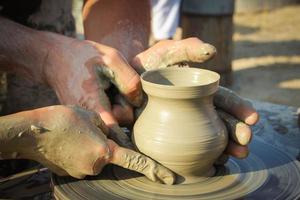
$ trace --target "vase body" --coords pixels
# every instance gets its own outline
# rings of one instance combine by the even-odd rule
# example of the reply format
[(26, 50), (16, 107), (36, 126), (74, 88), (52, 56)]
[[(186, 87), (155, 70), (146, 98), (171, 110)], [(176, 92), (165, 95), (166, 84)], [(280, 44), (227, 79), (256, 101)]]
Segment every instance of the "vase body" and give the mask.
[(134, 125), (133, 140), (139, 151), (152, 158), (173, 171), (177, 174), (177, 183), (182, 183), (186, 184), (196, 182), (200, 179), (210, 176), (214, 174), (213, 164), (222, 153), (226, 147), (228, 138), (225, 126), (219, 118), (213, 106), (213, 96), (218, 87), (219, 77), (217, 73), (206, 70), (193, 68), (166, 68), (147, 72), (142, 75), (142, 83), (143, 89), (149, 98), (145, 108)]

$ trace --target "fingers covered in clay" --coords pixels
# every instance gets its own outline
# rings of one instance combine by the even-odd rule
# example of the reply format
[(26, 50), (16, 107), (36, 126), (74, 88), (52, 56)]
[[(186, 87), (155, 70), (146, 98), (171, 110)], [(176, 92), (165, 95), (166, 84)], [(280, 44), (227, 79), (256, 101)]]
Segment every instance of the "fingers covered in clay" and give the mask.
[(248, 155), (249, 151), (247, 146), (244, 146), (250, 143), (252, 137), (252, 133), (250, 127), (246, 124), (238, 120), (227, 113), (221, 110), (217, 110), (218, 114), (225, 124), (227, 128), (229, 136), (231, 140), (228, 143), (225, 153), (220, 156), (215, 163), (215, 165), (223, 165), (228, 161), (229, 157), (229, 155), (233, 156), (237, 158), (246, 158)]
[[(72, 39), (68, 45), (68, 51), (51, 51), (54, 52), (53, 58), (59, 58), (56, 63), (52, 63), (50, 68), (45, 71), (50, 86), (51, 85), (57, 94), (59, 99), (62, 104), (75, 105), (79, 105), (84, 108), (99, 113), (106, 124), (107, 125), (113, 124), (117, 122), (112, 113), (111, 103), (106, 94), (111, 82), (116, 86), (121, 94), (126, 97), (126, 100), (136, 107), (142, 103), (142, 90), (139, 76), (135, 70), (131, 67), (121, 53), (115, 49), (92, 41), (78, 41)], [(59, 74), (56, 73), (58, 69), (51, 67), (56, 66), (61, 65), (63, 62), (64, 68)]]
[[(93, 117), (93, 121), (97, 127), (101, 129), (107, 136), (114, 140), (120, 145), (124, 147), (130, 148), (134, 148), (129, 138), (119, 126), (118, 124), (119, 124), (116, 118), (116, 116), (120, 115), (121, 113), (118, 113), (115, 106), (113, 106), (113, 110), (111, 110), (110, 103), (106, 95), (104, 97), (106, 98), (102, 99), (101, 98), (102, 105), (105, 105), (105, 103), (109, 104), (109, 105), (102, 107), (101, 106), (96, 109), (101, 117), (96, 118), (96, 116)], [(127, 117), (131, 113), (126, 113)], [(124, 111), (122, 106), (121, 108), (123, 112)], [(114, 115), (115, 112), (118, 115)], [(133, 110), (132, 113), (131, 115), (133, 115)]]
[(121, 94), (125, 96), (128, 101), (135, 106), (139, 106), (142, 101), (142, 90), (139, 76), (136, 71), (132, 68), (121, 54), (120, 52), (114, 49), (100, 44), (95, 45), (104, 53), (101, 59), (103, 63), (97, 70), (101, 75), (101, 73), (111, 81), (119, 90)]
[(220, 86), (214, 98), (214, 104), (219, 108), (239, 119), (243, 121), (247, 124), (249, 125), (253, 125), (258, 121), (259, 117), (259, 116), (257, 112), (253, 107), (250, 102), (237, 95), (236, 93), (228, 89)]
[(213, 57), (216, 53), (216, 49), (211, 45), (203, 42), (197, 38), (189, 38), (177, 41), (173, 40), (167, 40), (161, 41), (156, 44), (147, 50), (139, 54), (132, 59), (131, 64), (136, 70), (139, 73), (149, 70), (159, 68), (164, 68), (173, 65), (185, 62), (196, 62), (201, 63), (206, 61)]
[(112, 157), (110, 161), (111, 163), (140, 173), (143, 174), (151, 180), (155, 182), (159, 182), (171, 185), (175, 182), (175, 176), (173, 172), (149, 158), (139, 153), (132, 150), (123, 148), (118, 146), (117, 144), (110, 140), (109, 143), (110, 149), (112, 149)]
[(224, 122), (227, 128), (230, 138), (234, 140), (237, 144), (244, 145), (246, 145), (250, 143), (252, 135), (251, 128), (246, 124), (228, 114), (221, 110), (217, 110), (218, 114), (220, 117)]

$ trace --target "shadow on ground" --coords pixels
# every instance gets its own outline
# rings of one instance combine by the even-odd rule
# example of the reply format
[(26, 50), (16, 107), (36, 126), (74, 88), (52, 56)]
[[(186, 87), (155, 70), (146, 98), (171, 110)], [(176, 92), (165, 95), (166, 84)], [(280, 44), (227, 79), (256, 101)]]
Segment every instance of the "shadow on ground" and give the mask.
[(242, 69), (243, 70), (234, 71), (232, 76), (233, 82), (232, 86), (229, 87), (244, 97), (254, 99), (276, 103), (290, 105), (300, 107), (300, 66), (295, 64), (286, 63), (282, 63), (278, 64), (273, 64)]
[(234, 49), (235, 47), (234, 55), (234, 59), (247, 58), (255, 57), (272, 56), (299, 56), (300, 54), (300, 40), (281, 41), (267, 42), (255, 42), (248, 40), (241, 40), (243, 41), (238, 41), (234, 42)]
[(256, 32), (260, 30), (260, 28), (258, 27), (252, 27), (244, 25), (239, 24), (235, 24), (234, 29), (235, 29), (235, 33), (237, 33), (243, 35), (248, 35)]

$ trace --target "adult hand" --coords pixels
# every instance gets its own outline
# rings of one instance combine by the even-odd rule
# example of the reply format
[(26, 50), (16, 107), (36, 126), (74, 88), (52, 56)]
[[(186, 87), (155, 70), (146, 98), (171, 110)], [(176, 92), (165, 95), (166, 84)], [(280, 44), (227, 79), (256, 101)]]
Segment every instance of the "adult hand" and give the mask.
[(229, 135), (230, 140), (224, 153), (220, 158), (217, 164), (224, 164), (227, 160), (229, 155), (233, 156), (237, 158), (245, 158), (249, 155), (249, 150), (247, 146), (250, 142), (252, 137), (252, 132), (250, 126), (255, 124), (258, 120), (259, 116), (257, 112), (249, 101), (244, 99), (236, 94), (236, 93), (224, 87), (220, 87), (216, 94), (214, 98), (214, 103), (217, 108), (218, 113), (221, 118), (224, 122), (227, 128)]
[(20, 137), (24, 141), (34, 138), (35, 147), (26, 148), (21, 154), (26, 158), (33, 159), (43, 164), (59, 175), (70, 175), (77, 178), (83, 178), (87, 175), (95, 175), (99, 173), (106, 164), (112, 163), (128, 169), (137, 171), (145, 175), (151, 180), (169, 184), (174, 183), (174, 176), (171, 171), (145, 156), (132, 150), (121, 147), (113, 141), (106, 137), (108, 130), (104, 123), (101, 119), (98, 114), (83, 109), (77, 106), (62, 106), (60, 105), (47, 107), (30, 111), (30, 116), (26, 115), (30, 122), (30, 130), (24, 131)]
[[(113, 140), (123, 146), (132, 147), (129, 139), (118, 125), (117, 121), (112, 114), (114, 109), (111, 104), (109, 99), (106, 94), (106, 91), (109, 87), (110, 83), (113, 83), (119, 91), (131, 105), (136, 106), (140, 105), (142, 101), (142, 91), (139, 76), (118, 51), (110, 47), (90, 41), (81, 41), (49, 33), (49, 37), (53, 37), (53, 44), (50, 50), (44, 66), (44, 70), (45, 78), (50, 86), (54, 89), (61, 103), (66, 104), (78, 105), (89, 110), (97, 112), (101, 117), (110, 130), (109, 135)], [(133, 115), (130, 117), (133, 119)]]
[[(259, 117), (256, 111), (249, 102), (236, 94), (232, 91), (223, 87), (219, 87), (219, 89), (215, 96), (214, 101), (220, 115), (228, 129), (230, 140), (224, 153), (239, 158), (245, 158), (248, 154), (247, 144), (250, 142), (252, 134), (249, 126), (253, 125), (257, 122)], [(214, 56), (216, 52), (215, 48), (212, 46), (203, 42), (196, 38), (190, 38), (180, 41), (167, 40), (159, 42), (147, 50), (139, 54), (131, 61), (131, 65), (140, 73), (146, 70), (157, 68), (164, 68), (175, 64), (180, 65), (185, 62), (195, 62), (202, 63)], [(129, 109), (130, 105), (123, 101), (119, 100), (124, 108), (124, 111), (115, 114), (120, 123), (128, 121), (128, 119), (124, 119), (124, 115), (122, 113)], [(226, 162), (226, 156), (222, 156), (223, 162)]]

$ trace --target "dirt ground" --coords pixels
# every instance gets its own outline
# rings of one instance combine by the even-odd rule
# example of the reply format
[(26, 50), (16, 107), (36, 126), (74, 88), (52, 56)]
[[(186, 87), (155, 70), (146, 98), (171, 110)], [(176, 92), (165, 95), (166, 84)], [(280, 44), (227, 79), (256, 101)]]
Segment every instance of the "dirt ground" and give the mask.
[(300, 5), (286, 7), (268, 12), (245, 14), (239, 14), (234, 16), (235, 29), (234, 38), (233, 80), (233, 84), (231, 88), (243, 96), (248, 98), (293, 106), (300, 107), (300, 17)]

